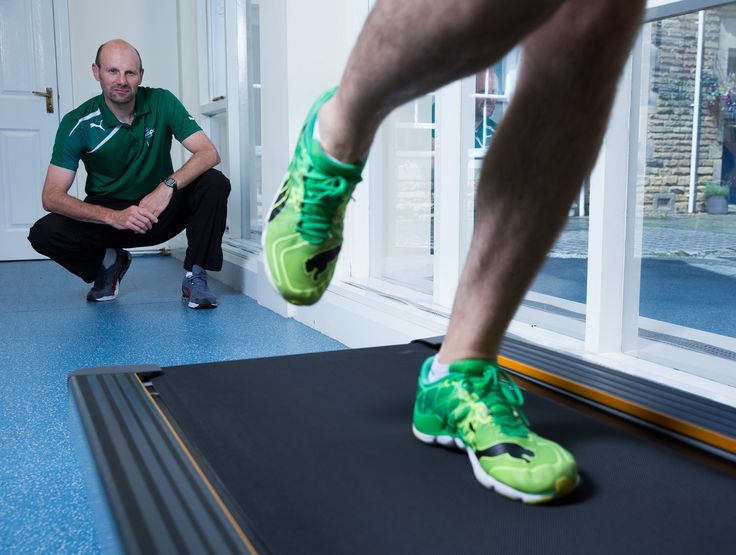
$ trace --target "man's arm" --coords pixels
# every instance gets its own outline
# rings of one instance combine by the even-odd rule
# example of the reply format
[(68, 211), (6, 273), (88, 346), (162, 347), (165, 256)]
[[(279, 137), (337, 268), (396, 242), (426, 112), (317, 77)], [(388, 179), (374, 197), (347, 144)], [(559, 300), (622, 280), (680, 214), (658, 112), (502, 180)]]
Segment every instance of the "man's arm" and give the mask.
[(197, 131), (184, 140), (182, 144), (188, 151), (192, 153), (192, 157), (178, 170), (171, 175), (178, 182), (178, 190), (186, 186), (206, 171), (220, 163), (221, 159), (214, 145), (203, 131)]
[[(182, 144), (192, 155), (181, 168), (175, 171), (172, 176), (177, 182), (177, 190), (185, 187), (206, 171), (212, 168), (220, 162), (220, 157), (214, 145), (203, 131), (197, 131), (185, 139)], [(168, 205), (173, 195), (173, 190), (161, 182), (157, 187), (140, 201), (139, 206), (146, 208), (156, 215), (160, 214)]]
[(137, 206), (132, 206), (127, 209), (119, 211), (83, 202), (67, 193), (73, 183), (76, 172), (50, 163), (47, 173), (42, 194), (42, 205), (45, 210), (65, 216), (79, 221), (103, 224), (109, 225), (117, 229), (128, 229), (138, 233), (146, 233), (157, 220), (156, 216), (147, 209)]

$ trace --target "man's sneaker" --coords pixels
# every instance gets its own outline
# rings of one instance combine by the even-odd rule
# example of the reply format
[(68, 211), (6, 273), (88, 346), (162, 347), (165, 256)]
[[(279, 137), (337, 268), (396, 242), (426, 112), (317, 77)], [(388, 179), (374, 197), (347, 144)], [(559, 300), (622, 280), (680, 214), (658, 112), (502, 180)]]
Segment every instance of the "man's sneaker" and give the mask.
[(215, 295), (208, 289), (206, 271), (201, 267), (197, 265), (193, 265), (192, 270), (192, 275), (184, 278), (182, 285), (182, 301), (188, 302), (188, 307), (197, 309), (212, 308), (217, 307), (217, 300)]
[(114, 263), (108, 268), (102, 267), (95, 278), (94, 284), (88, 293), (86, 299), (89, 301), (99, 302), (112, 300), (117, 297), (119, 290), (119, 285), (123, 277), (127, 271), (131, 263), (132, 257), (130, 253), (122, 249), (116, 249), (117, 253), (117, 257)]
[(576, 462), (571, 454), (559, 445), (532, 432), (526, 419), (520, 410), (523, 400), (521, 392), (511, 378), (494, 363), (482, 360), (464, 360), (451, 363), (449, 375), (434, 382), (427, 382), (433, 356), (424, 363), (420, 373), (413, 417), (413, 431), (415, 436), (425, 443), (456, 447), (467, 452), (476, 478), (482, 485), (507, 497), (529, 503), (542, 503), (569, 493), (579, 481)]
[(328, 156), (313, 136), (315, 122), (320, 107), (335, 94), (336, 89), (331, 89), (317, 99), (308, 114), (286, 176), (272, 204), (263, 238), (267, 274), (273, 286), (288, 302), (298, 305), (310, 305), (318, 301), (330, 283), (343, 239), (343, 223), (347, 204), (355, 187), (360, 180), (364, 164), (343, 164)]

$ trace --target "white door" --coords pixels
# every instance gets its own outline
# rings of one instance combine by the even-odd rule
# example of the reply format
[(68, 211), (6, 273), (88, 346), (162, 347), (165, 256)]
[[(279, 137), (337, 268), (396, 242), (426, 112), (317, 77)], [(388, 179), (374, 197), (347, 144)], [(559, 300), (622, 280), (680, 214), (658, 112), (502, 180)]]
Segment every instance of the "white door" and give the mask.
[[(53, 145), (55, 133), (59, 123), (53, 15), (53, 0), (0, 0), (0, 260), (12, 260), (42, 258), (31, 247), (27, 240), (28, 228), (45, 213), (41, 206), (41, 192)], [(46, 93), (48, 87), (51, 93), (52, 112), (47, 112), (47, 99), (32, 92)]]

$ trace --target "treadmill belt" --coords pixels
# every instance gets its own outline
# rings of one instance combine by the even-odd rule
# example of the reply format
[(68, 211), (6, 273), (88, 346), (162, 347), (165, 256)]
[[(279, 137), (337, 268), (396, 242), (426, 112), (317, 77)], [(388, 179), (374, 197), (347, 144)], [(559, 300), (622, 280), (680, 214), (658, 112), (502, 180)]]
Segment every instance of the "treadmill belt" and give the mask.
[(395, 346), (165, 368), (152, 382), (163, 404), (194, 450), (227, 489), (227, 495), (266, 551), (274, 554), (561, 553), (725, 553), (733, 549), (733, 523), (736, 476), (730, 467), (711, 464), (674, 445), (665, 435), (631, 433), (632, 425), (619, 425), (588, 411), (526, 389), (524, 410), (536, 432), (560, 442), (576, 456), (583, 481), (573, 494), (552, 504), (531, 507), (505, 498), (477, 484), (465, 453), (424, 445), (411, 435), (411, 415), (419, 366), (435, 350), (420, 343)]

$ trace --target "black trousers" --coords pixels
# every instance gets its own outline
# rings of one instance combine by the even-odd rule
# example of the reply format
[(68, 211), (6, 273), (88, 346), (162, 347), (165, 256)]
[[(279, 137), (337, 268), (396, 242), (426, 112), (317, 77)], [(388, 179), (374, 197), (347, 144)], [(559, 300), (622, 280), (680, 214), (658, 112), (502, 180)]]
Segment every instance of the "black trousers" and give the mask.
[[(35, 250), (55, 261), (90, 284), (94, 280), (99, 270), (107, 248), (127, 248), (157, 245), (171, 239), (185, 229), (188, 243), (184, 264), (184, 268), (189, 271), (196, 264), (207, 270), (218, 271), (222, 268), (223, 258), (221, 242), (226, 227), (227, 201), (231, 188), (229, 180), (218, 170), (210, 169), (187, 186), (175, 192), (170, 203), (158, 218), (158, 222), (146, 233), (138, 234), (130, 230), (119, 230), (104, 224), (81, 222), (52, 212), (38, 220), (30, 230), (28, 239)], [(138, 202), (109, 198), (101, 196), (86, 197), (85, 202), (117, 210), (122, 210)]]

